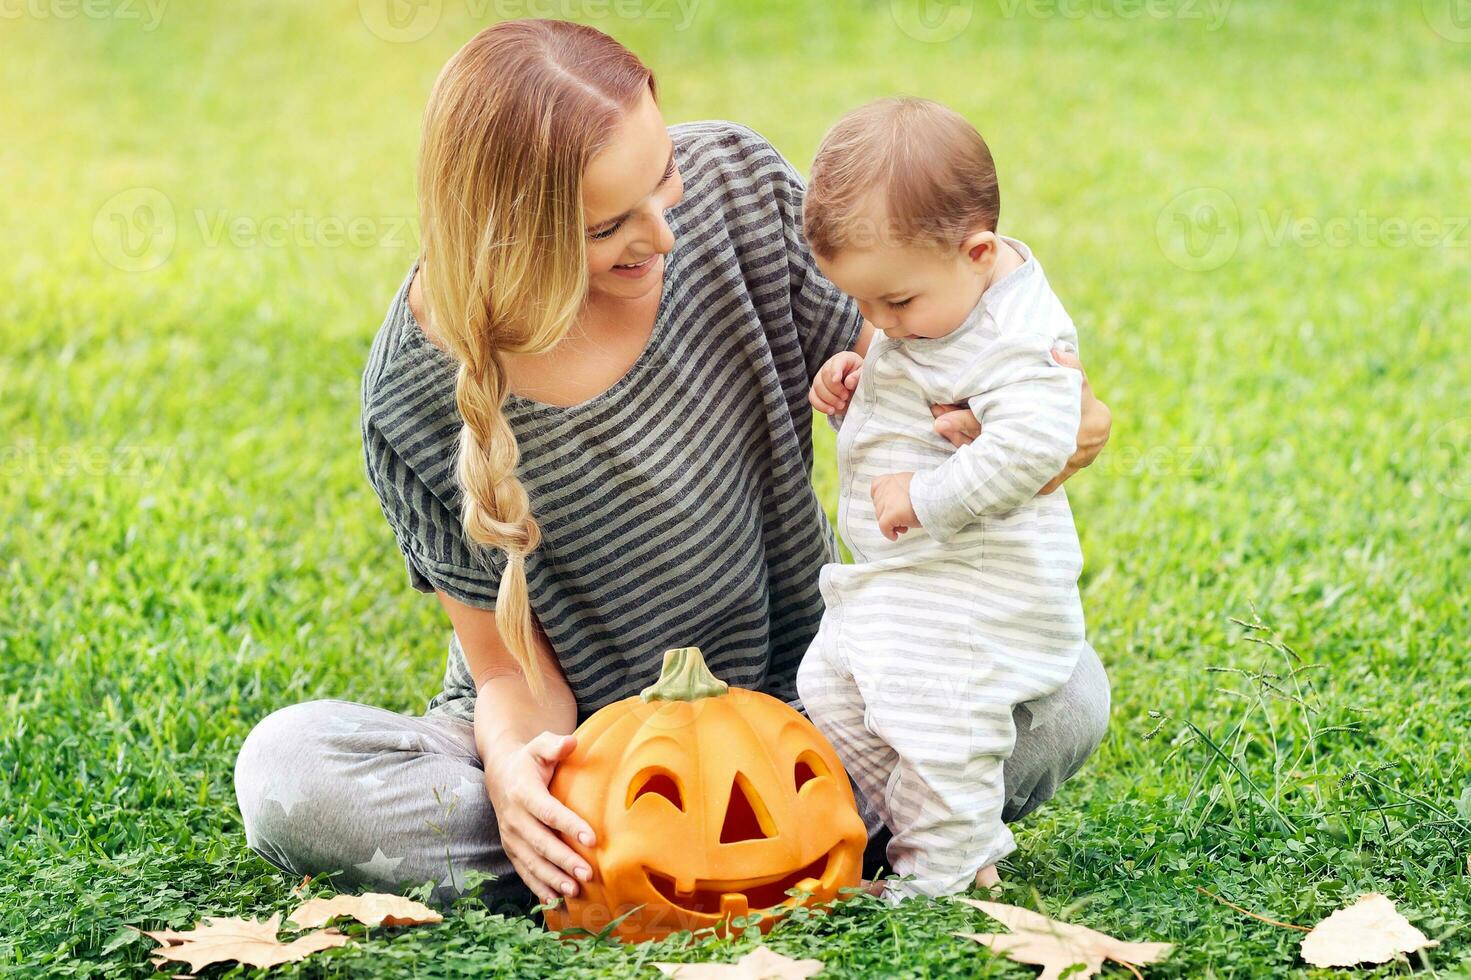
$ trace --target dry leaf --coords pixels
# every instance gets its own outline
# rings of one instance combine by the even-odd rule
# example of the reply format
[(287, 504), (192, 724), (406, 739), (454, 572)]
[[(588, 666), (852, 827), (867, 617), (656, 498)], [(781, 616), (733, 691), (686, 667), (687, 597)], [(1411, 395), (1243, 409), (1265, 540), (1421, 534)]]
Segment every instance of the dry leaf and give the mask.
[(762, 945), (748, 952), (733, 964), (699, 963), (695, 964), (657, 962), (653, 964), (666, 976), (682, 980), (803, 980), (820, 972), (823, 967), (822, 961), (815, 959), (792, 960)]
[(369, 926), (401, 926), (442, 922), (442, 916), (425, 905), (399, 895), (367, 893), (362, 895), (337, 895), (330, 899), (314, 898), (299, 905), (287, 918), (299, 928), (313, 928), (324, 925), (336, 916), (349, 916)]
[(1384, 963), (1397, 955), (1439, 945), (1438, 941), (1430, 940), (1399, 913), (1390, 899), (1380, 893), (1368, 893), (1360, 896), (1354, 904), (1334, 912), (1315, 926), (1302, 940), (1301, 953), (1304, 960), (1313, 965), (1323, 967), (1345, 967), (1365, 963)]
[(350, 938), (332, 928), (306, 934), (288, 943), (282, 943), (277, 937), (280, 913), (265, 921), (236, 918), (206, 918), (191, 931), (162, 930), (156, 931), (136, 930), (162, 944), (150, 952), (158, 957), (151, 961), (159, 968), (170, 959), (185, 962), (196, 973), (205, 966), (215, 963), (233, 961), (256, 967), (270, 967), (297, 960), (319, 950), (346, 945)]
[(1081, 963), (1083, 970), (1069, 975), (1081, 978), (1091, 976), (1101, 970), (1106, 959), (1133, 966), (1156, 962), (1166, 957), (1174, 947), (1170, 944), (1125, 942), (1086, 927), (1062, 923), (1030, 910), (1008, 905), (953, 896), (957, 900), (980, 909), (1012, 930), (1011, 934), (983, 934), (959, 932), (953, 934), (974, 940), (1017, 962), (1044, 967), (1037, 980), (1056, 980), (1070, 967)]

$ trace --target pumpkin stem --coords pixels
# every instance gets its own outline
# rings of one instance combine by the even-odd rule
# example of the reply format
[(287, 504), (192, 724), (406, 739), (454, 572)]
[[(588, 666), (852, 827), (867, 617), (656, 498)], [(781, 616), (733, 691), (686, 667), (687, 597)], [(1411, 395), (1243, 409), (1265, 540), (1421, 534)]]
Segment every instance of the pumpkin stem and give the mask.
[(666, 650), (660, 678), (656, 683), (639, 692), (644, 702), (655, 700), (692, 701), (705, 697), (717, 697), (725, 694), (729, 686), (711, 673), (698, 646)]

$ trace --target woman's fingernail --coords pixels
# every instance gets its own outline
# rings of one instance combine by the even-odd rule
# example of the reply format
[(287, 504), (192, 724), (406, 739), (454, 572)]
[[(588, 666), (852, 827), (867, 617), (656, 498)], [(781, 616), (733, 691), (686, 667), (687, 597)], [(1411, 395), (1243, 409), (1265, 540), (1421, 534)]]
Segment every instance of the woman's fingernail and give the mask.
[(587, 832), (582, 832), (579, 838), (584, 845), (591, 846), (595, 843), (595, 839), (591, 833)]
[(576, 872), (577, 876), (584, 881), (589, 880), (591, 873), (589, 868), (585, 867), (577, 867)]
[(562, 883), (562, 891), (569, 896), (573, 894), (575, 887), (571, 881), (566, 881)]

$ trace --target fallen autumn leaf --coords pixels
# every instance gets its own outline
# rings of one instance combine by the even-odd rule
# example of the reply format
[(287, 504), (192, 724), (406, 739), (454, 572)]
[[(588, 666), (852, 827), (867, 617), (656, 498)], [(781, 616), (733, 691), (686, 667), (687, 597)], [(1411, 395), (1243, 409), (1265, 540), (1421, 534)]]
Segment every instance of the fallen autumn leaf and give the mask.
[(1306, 962), (1319, 967), (1344, 967), (1367, 963), (1385, 963), (1397, 955), (1439, 945), (1438, 941), (1430, 940), (1399, 913), (1391, 900), (1379, 893), (1365, 893), (1354, 904), (1334, 912), (1315, 926), (1301, 941), (1301, 955)]
[(229, 917), (219, 918), (206, 917), (194, 929), (186, 931), (164, 930), (151, 931), (132, 928), (162, 944), (151, 952), (153, 965), (160, 967), (169, 960), (185, 961), (195, 973), (209, 964), (232, 961), (256, 967), (270, 967), (300, 959), (323, 949), (343, 946), (351, 940), (333, 928), (301, 935), (289, 943), (282, 943), (277, 936), (280, 917), (279, 912), (265, 921)]
[(329, 899), (313, 898), (301, 904), (288, 916), (288, 920), (301, 929), (320, 927), (337, 916), (349, 916), (369, 926), (396, 926), (441, 923), (443, 916), (423, 904), (399, 895), (376, 893), (366, 893), (361, 895), (337, 895)]
[(1126, 942), (1086, 927), (1062, 923), (1036, 912), (1009, 905), (953, 896), (956, 900), (980, 909), (1012, 930), (1011, 934), (985, 934), (958, 932), (953, 935), (974, 940), (1017, 962), (1044, 967), (1037, 980), (1058, 980), (1068, 968), (1081, 965), (1082, 969), (1068, 975), (1081, 978), (1092, 976), (1110, 959), (1130, 967), (1156, 962), (1166, 957), (1173, 948), (1172, 944)]

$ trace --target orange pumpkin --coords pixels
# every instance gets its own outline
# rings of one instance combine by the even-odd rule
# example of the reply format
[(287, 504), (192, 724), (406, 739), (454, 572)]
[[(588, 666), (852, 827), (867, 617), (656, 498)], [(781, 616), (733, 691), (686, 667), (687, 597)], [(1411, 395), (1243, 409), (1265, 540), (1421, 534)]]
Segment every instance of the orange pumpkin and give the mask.
[(594, 847), (563, 837), (592, 866), (592, 880), (579, 884), (579, 894), (545, 913), (550, 930), (580, 927), (596, 933), (627, 912), (612, 934), (628, 942), (664, 937), (673, 932), (713, 927), (722, 935), (736, 916), (766, 931), (792, 907), (833, 901), (841, 888), (858, 886), (867, 836), (847, 775), (830, 743), (797, 710), (767, 694), (728, 686), (710, 673), (697, 647), (666, 651), (660, 681), (633, 696), (601, 708), (578, 728), (576, 749), (557, 767), (548, 790), (591, 824), (598, 840)]

